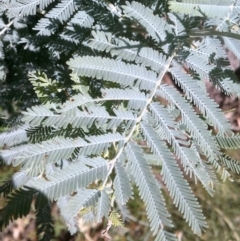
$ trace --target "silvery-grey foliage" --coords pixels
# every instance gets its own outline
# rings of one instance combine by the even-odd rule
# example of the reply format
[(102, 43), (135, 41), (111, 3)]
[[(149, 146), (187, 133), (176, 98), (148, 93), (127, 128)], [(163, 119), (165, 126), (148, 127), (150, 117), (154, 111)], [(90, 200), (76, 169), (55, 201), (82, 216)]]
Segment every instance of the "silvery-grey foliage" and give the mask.
[[(0, 146), (8, 145), (9, 150), (3, 150), (1, 155), (7, 165), (21, 166), (21, 170), (13, 176), (13, 180), (18, 183), (17, 187), (24, 185), (35, 188), (45, 194), (51, 200), (56, 200), (63, 216), (72, 232), (77, 231), (75, 220), (81, 210), (89, 209), (89, 219), (100, 222), (103, 216), (107, 218), (115, 203), (121, 208), (132, 196), (132, 183), (138, 187), (140, 197), (144, 201), (149, 222), (156, 241), (176, 240), (175, 236), (163, 228), (173, 226), (162, 194), (162, 190), (152, 171), (157, 169), (173, 201), (195, 234), (201, 235), (207, 226), (202, 210), (188, 183), (189, 178), (199, 181), (211, 196), (214, 192), (213, 185), (217, 180), (215, 173), (220, 173), (222, 179), (230, 177), (228, 170), (240, 173), (239, 164), (230, 157), (223, 154), (220, 148), (240, 148), (239, 136), (233, 134), (230, 124), (216, 103), (207, 95), (204, 83), (207, 79), (213, 82), (227, 94), (240, 95), (240, 88), (234, 85), (224, 71), (229, 70), (229, 66), (219, 64), (220, 59), (226, 59), (224, 45), (235, 54), (240, 61), (240, 40), (234, 38), (239, 31), (239, 1), (220, 0), (215, 2), (199, 0), (168, 1), (170, 11), (168, 15), (154, 14), (153, 9), (137, 1), (128, 2), (115, 6), (107, 1), (101, 4), (121, 21), (129, 18), (133, 26), (141, 26), (144, 31), (142, 35), (155, 43), (148, 46), (139, 39), (132, 39), (106, 31), (106, 26), (99, 26), (92, 13), (86, 11), (74, 0), (56, 1), (55, 6), (41, 18), (34, 28), (38, 35), (53, 35), (55, 30), (50, 28), (51, 21), (57, 20), (65, 26), (60, 38), (78, 45), (81, 40), (71, 37), (69, 31), (75, 32), (75, 26), (92, 30), (91, 37), (81, 43), (87, 48), (91, 48), (94, 54), (90, 55), (74, 54), (67, 64), (72, 72), (72, 79), (77, 87), (77, 94), (70, 97), (63, 104), (47, 103), (29, 108), (23, 112), (22, 120), (28, 127), (22, 127), (0, 135)], [(31, 15), (43, 10), (53, 1), (45, 0), (1, 1), (0, 11), (5, 11), (10, 19)], [(28, 143), (26, 131), (40, 126), (47, 135), (47, 128), (51, 128), (55, 131), (73, 129), (82, 131), (78, 137), (58, 135), (36, 143)], [(207, 18), (203, 25), (216, 27), (220, 34), (211, 34), (211, 29), (202, 33), (197, 29), (187, 29), (184, 19), (187, 15)], [(94, 97), (84, 83), (85, 78), (96, 79), (102, 83), (99, 96)], [(39, 78), (42, 82), (38, 82), (38, 75), (31, 73), (31, 83), (36, 87), (46, 87), (52, 84)], [(171, 75), (180, 90), (163, 82), (167, 74)], [(221, 72), (223, 77), (218, 78)]]

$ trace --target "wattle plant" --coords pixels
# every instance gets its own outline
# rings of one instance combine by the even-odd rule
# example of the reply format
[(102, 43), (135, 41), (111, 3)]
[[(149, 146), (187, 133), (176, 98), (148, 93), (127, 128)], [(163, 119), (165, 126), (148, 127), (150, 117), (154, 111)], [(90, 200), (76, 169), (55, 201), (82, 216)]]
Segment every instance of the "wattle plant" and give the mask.
[[(210, 81), (228, 95), (240, 96), (240, 89), (227, 58), (226, 49), (231, 50), (240, 61), (239, 21), (240, 1), (221, 0), (216, 3), (205, 0), (161, 1), (139, 1), (123, 2), (64, 0), (60, 1), (46, 0), (26, 0), (16, 1), (0, 0), (0, 11), (11, 20), (0, 32), (4, 33), (14, 24), (10, 32), (14, 35), (14, 28), (18, 28), (18, 23), (26, 23), (30, 15), (41, 15), (32, 35), (23, 37), (16, 37), (15, 45), (23, 45), (35, 54), (41, 51), (41, 47), (48, 48), (52, 59), (53, 69), (30, 69), (28, 77), (41, 104), (33, 106), (22, 112), (22, 125), (0, 135), (0, 145), (5, 148), (1, 152), (3, 163), (19, 167), (19, 171), (12, 176), (11, 182), (5, 182), (0, 191), (9, 195), (7, 204), (0, 212), (0, 227), (7, 225), (10, 220), (28, 213), (32, 199), (43, 195), (51, 201), (56, 200), (61, 213), (71, 233), (78, 232), (77, 221), (80, 215), (84, 222), (101, 222), (103, 217), (110, 221), (103, 233), (104, 238), (109, 238), (108, 231), (112, 225), (118, 225), (122, 208), (132, 196), (132, 186), (136, 184), (140, 197), (144, 202), (151, 229), (156, 241), (165, 240), (177, 240), (176, 236), (168, 231), (173, 225), (162, 194), (164, 184), (175, 204), (194, 233), (200, 236), (207, 226), (201, 207), (187, 182), (191, 179), (199, 182), (212, 197), (214, 193), (214, 183), (231, 177), (231, 172), (240, 172), (240, 164), (224, 153), (224, 149), (240, 147), (240, 137), (234, 134), (228, 121), (219, 107), (207, 94), (205, 84), (206, 79)], [(50, 210), (44, 201), (44, 206), (37, 206), (39, 224), (46, 224), (38, 233), (44, 232), (43, 241), (52, 236), (52, 231), (46, 221), (51, 219), (45, 210)], [(163, 82), (167, 75), (173, 79), (176, 86)], [(161, 173), (162, 184), (156, 179), (153, 171)], [(9, 38), (3, 38), (3, 44), (7, 43)], [(60, 98), (60, 93), (64, 93), (65, 98)], [(58, 69), (53, 73), (56, 65)]]

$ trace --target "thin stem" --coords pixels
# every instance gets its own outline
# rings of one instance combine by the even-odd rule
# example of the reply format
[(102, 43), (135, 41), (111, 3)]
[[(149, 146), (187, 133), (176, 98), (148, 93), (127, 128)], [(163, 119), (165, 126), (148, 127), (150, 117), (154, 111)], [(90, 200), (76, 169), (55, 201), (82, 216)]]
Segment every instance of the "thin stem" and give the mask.
[(8, 28), (12, 25), (14, 21), (13, 20), (6, 25), (5, 26), (1, 31), (0, 34), (0, 36), (4, 34)]
[(109, 177), (110, 176), (115, 165), (115, 164), (122, 153), (126, 144), (129, 142), (132, 137), (132, 136), (138, 125), (142, 119), (146, 112), (149, 105), (154, 97), (157, 90), (157, 89), (161, 83), (164, 75), (165, 75), (170, 66), (172, 61), (175, 56), (175, 52), (171, 57), (169, 57), (166, 64), (165, 64), (163, 69), (159, 75), (154, 88), (151, 92), (148, 99), (146, 100), (146, 104), (142, 110), (140, 114), (136, 119), (136, 120), (129, 133), (125, 139), (124, 141), (124, 145), (120, 148), (115, 158), (113, 159), (108, 163), (109, 167), (107, 176), (104, 181), (102, 186), (103, 190), (105, 186)]
[(216, 35), (214, 36), (230, 37), (230, 38), (239, 39), (240, 41), (240, 35), (235, 33), (227, 32), (222, 32), (214, 30), (193, 30), (189, 32), (189, 36), (192, 36), (196, 37), (194, 36), (198, 37), (197, 36), (201, 37), (208, 36), (213, 36)]

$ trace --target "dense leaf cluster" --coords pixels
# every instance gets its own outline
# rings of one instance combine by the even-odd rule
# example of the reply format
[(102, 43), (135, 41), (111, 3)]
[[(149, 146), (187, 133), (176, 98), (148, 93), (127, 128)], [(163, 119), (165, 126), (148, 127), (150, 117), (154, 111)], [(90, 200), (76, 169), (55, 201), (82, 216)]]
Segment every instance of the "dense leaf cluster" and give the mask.
[[(173, 226), (162, 194), (163, 190), (153, 174), (153, 170), (161, 172), (162, 181), (180, 212), (195, 234), (201, 235), (207, 226), (202, 210), (188, 183), (189, 178), (199, 181), (211, 196), (214, 192), (214, 185), (220, 179), (224, 180), (231, 177), (231, 171), (239, 173), (240, 167), (239, 163), (223, 153), (223, 149), (240, 147), (239, 136), (234, 134), (229, 123), (215, 102), (207, 94), (204, 82), (208, 80), (228, 95), (240, 96), (240, 89), (229, 63), (225, 48), (232, 50), (240, 60), (239, 37), (240, 1), (221, 0), (217, 4), (201, 0), (165, 1), (126, 1), (34, 0), (11, 1), (0, 0), (0, 13), (2, 13), (1, 48), (1, 72), (3, 89), (0, 93), (2, 107), (12, 113), (13, 104), (9, 104), (9, 99), (14, 100), (22, 111), (22, 124), (0, 135), (1, 157), (5, 164), (19, 167), (19, 171), (14, 174), (11, 181), (3, 183), (0, 190), (5, 196), (9, 193), (7, 205), (0, 211), (0, 227), (7, 225), (10, 220), (27, 214), (32, 200), (36, 198), (36, 210), (38, 233), (43, 233), (42, 240), (49, 240), (53, 233), (48, 201), (56, 200), (62, 215), (66, 222), (71, 233), (78, 232), (77, 221), (79, 217), (85, 222), (100, 222), (104, 216), (110, 222), (103, 235), (106, 235), (112, 224), (119, 222), (111, 220), (115, 211), (120, 211), (132, 196), (132, 185), (137, 185), (140, 196), (146, 206), (146, 211), (155, 240), (176, 240), (176, 236), (166, 231)], [(178, 87), (163, 83), (168, 73)], [(37, 198), (45, 194), (44, 201)]]

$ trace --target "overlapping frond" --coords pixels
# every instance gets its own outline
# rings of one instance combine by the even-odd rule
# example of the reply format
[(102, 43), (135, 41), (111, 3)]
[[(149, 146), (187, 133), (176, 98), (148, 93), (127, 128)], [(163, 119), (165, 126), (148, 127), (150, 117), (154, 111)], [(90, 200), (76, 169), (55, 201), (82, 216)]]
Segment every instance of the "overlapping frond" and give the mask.
[(10, 179), (8, 180), (3, 180), (5, 181), (1, 182), (0, 187), (0, 195), (4, 194), (3, 195), (3, 197), (5, 197), (10, 193), (11, 193), (14, 187), (13, 181)]
[(234, 82), (229, 78), (224, 78), (221, 82), (221, 86), (223, 87), (225, 94), (232, 96), (238, 97), (239, 99), (240, 95), (240, 88), (239, 84)]
[(228, 169), (229, 169), (234, 172), (238, 174), (240, 174), (240, 162), (236, 160), (235, 160), (226, 154), (225, 154), (221, 156), (220, 159), (224, 164), (224, 166)]
[(27, 128), (27, 126), (23, 126), (9, 132), (1, 133), (0, 136), (0, 147), (4, 147), (5, 144), (8, 148), (9, 147), (25, 142), (29, 141), (28, 140), (27, 134), (25, 128)]
[[(165, 135), (166, 139), (173, 149), (177, 157), (180, 158), (182, 164), (185, 172), (191, 176), (193, 176), (199, 180), (209, 193), (211, 195), (213, 194), (213, 190), (210, 185), (212, 181), (211, 178), (206, 171), (206, 167), (204, 166), (200, 156), (196, 155), (191, 146), (189, 149), (190, 143), (186, 138), (186, 135), (178, 129), (177, 124), (170, 115), (167, 110), (156, 103), (151, 103), (150, 107), (153, 117), (156, 121), (156, 125), (161, 128)], [(158, 134), (160, 133), (156, 131)]]
[[(123, 59), (130, 61), (136, 60), (137, 56), (136, 50), (140, 43), (136, 41), (130, 41), (129, 39), (123, 38), (117, 38), (117, 39), (110, 33), (106, 33), (102, 31), (92, 31), (92, 33), (93, 39), (91, 39), (85, 44), (88, 46), (99, 51), (101, 51), (110, 52), (112, 56), (118, 56), (118, 58)], [(131, 47), (132, 48), (127, 48), (127, 46)]]
[(190, 48), (185, 46), (184, 45), (184, 50), (188, 51), (193, 55), (197, 56), (198, 55), (204, 59), (205, 59), (207, 65), (208, 62), (207, 62), (213, 53), (215, 54), (214, 59), (221, 58), (226, 58), (226, 52), (223, 47), (220, 40), (218, 38), (214, 38), (206, 37), (200, 41), (196, 41), (192, 44), (195, 45)]
[[(51, 200), (57, 199), (61, 197), (85, 187), (94, 182), (94, 181), (103, 180), (107, 177), (107, 163), (104, 159), (100, 158), (96, 158), (92, 159), (81, 160), (77, 162), (70, 165), (64, 169), (56, 171), (51, 177), (49, 181), (43, 179), (37, 178), (30, 180), (26, 185), (41, 191), (43, 193)], [(87, 166), (90, 165), (90, 167)]]
[(240, 62), (240, 49), (239, 44), (240, 46), (240, 40), (231, 38), (223, 37), (224, 42), (227, 48), (234, 53), (234, 54), (238, 59)]
[(47, 19), (48, 18), (53, 19), (57, 19), (61, 22), (63, 22), (69, 19), (72, 14), (77, 10), (77, 6), (75, 4), (74, 0), (61, 0), (61, 2), (57, 4), (54, 8), (45, 15)]
[(146, 206), (147, 213), (149, 220), (151, 229), (155, 235), (159, 228), (165, 226), (172, 226), (171, 222), (169, 219), (169, 214), (166, 209), (164, 201), (150, 167), (149, 166), (146, 161), (143, 157), (141, 148), (134, 143), (130, 141), (125, 149), (125, 154), (130, 161), (129, 165), (130, 165), (129, 169), (139, 189), (139, 193), (144, 202)]
[(43, 105), (39, 106), (33, 106), (32, 108), (28, 108), (27, 111), (28, 112), (23, 112), (24, 116), (22, 120), (23, 121), (29, 123), (31, 123), (32, 126), (36, 125), (40, 125), (40, 124), (43, 120), (44, 119), (49, 116), (53, 116), (54, 114), (47, 106)]
[(56, 0), (39, 0), (39, 7), (41, 11), (46, 8), (49, 4), (55, 1)]
[[(41, 162), (46, 163), (53, 163), (62, 159), (70, 158), (76, 148), (81, 148), (78, 155), (98, 155), (107, 150), (112, 142), (119, 142), (120, 146), (124, 138), (119, 133), (113, 134), (110, 133), (105, 135), (99, 136), (90, 136), (86, 137), (86, 141), (80, 138), (74, 140), (62, 138), (57, 138), (37, 144), (29, 146), (30, 145), (26, 145), (26, 148), (14, 158), (14, 165), (18, 165), (23, 164), (26, 166), (30, 166), (34, 167), (36, 165), (40, 165)], [(15, 149), (19, 152), (19, 148)]]
[(161, 229), (158, 233), (155, 239), (153, 240), (156, 241), (176, 241), (177, 239), (176, 235), (173, 234), (163, 229)]
[(100, 197), (101, 193), (99, 190), (91, 189), (79, 189), (78, 191), (77, 189), (77, 194), (69, 198), (71, 199), (66, 203), (66, 206), (62, 210), (62, 214), (66, 220), (74, 218), (77, 215), (81, 208), (85, 207), (94, 206), (96, 205)]
[(29, 146), (27, 145), (20, 145), (22, 146), (18, 146), (10, 149), (5, 150), (1, 150), (1, 151), (0, 155), (6, 165), (9, 165), (13, 163), (14, 159), (20, 152), (28, 150)]
[(189, 53), (191, 54), (186, 58), (186, 62), (189, 67), (190, 68), (198, 73), (201, 78), (204, 79), (209, 79), (209, 73), (214, 69), (214, 65), (209, 64), (209, 60), (206, 56), (193, 53)]
[(60, 209), (62, 215), (68, 224), (70, 233), (75, 233), (77, 230), (77, 219), (79, 215), (84, 223), (95, 222), (100, 222), (104, 215), (107, 219), (110, 209), (110, 201), (109, 196), (104, 190), (88, 189), (78, 189), (76, 194), (73, 196), (66, 196), (59, 198), (57, 203)]
[[(67, 63), (71, 69), (73, 69), (75, 73), (81, 76), (85, 76), (109, 81), (121, 84), (123, 86), (133, 86), (138, 87), (141, 89), (152, 89), (156, 81), (156, 75), (153, 71), (146, 70), (136, 65), (130, 64), (126, 64), (123, 62), (118, 61), (106, 58), (85, 56), (87, 57), (79, 57), (72, 59), (70, 59)], [(136, 82), (135, 84), (135, 80), (139, 80)]]
[(216, 136), (216, 140), (218, 144), (221, 148), (228, 149), (239, 149), (240, 147), (240, 136), (238, 135), (234, 135), (230, 136)]
[(20, 16), (35, 15), (36, 13), (37, 7), (39, 3), (39, 0), (35, 0), (31, 1), (27, 0), (22, 0), (20, 1), (12, 1), (8, 3), (1, 3), (0, 6), (0, 11), (6, 11), (4, 10), (8, 11), (6, 12), (9, 18), (14, 18)]
[(87, 107), (86, 106), (85, 111), (82, 111), (77, 108), (72, 109), (72, 111), (64, 112), (61, 114), (55, 114), (44, 106), (38, 106), (37, 108), (29, 109), (25, 114), (23, 120), (28, 123), (32, 126), (37, 126), (41, 124), (43, 127), (50, 126), (55, 126), (55, 128), (59, 128), (63, 127), (65, 130), (69, 124), (74, 128), (81, 128), (86, 129), (90, 128), (94, 125), (99, 127), (105, 125), (107, 129), (111, 128), (117, 128), (122, 122), (127, 121), (134, 121), (135, 118), (132, 112), (113, 110), (115, 114), (114, 116), (109, 114), (104, 107), (100, 106), (91, 106), (91, 105)]
[(180, 22), (181, 16), (177, 16), (172, 13), (168, 13), (168, 16), (170, 19), (174, 24), (174, 31), (176, 35), (181, 35), (185, 34), (185, 30), (186, 31), (182, 23)]
[(54, 31), (50, 29), (51, 21), (52, 20), (58, 20), (62, 23), (67, 21), (78, 8), (78, 6), (76, 5), (74, 0), (62, 0), (61, 2), (56, 5), (53, 9), (46, 14), (44, 18), (41, 18), (37, 24), (33, 29), (37, 31), (38, 31), (37, 35), (44, 35), (48, 36), (52, 34), (53, 32)]
[(123, 59), (129, 61), (134, 61), (137, 63), (141, 63), (142, 65), (150, 67), (154, 70), (158, 72), (163, 66), (166, 61), (166, 56), (148, 47), (141, 46), (139, 42), (135, 41), (131, 41), (127, 38), (123, 37), (116, 38), (109, 33), (106, 33), (98, 31), (97, 32), (93, 31), (92, 34), (94, 38), (87, 42), (87, 46), (88, 46), (99, 51), (103, 51), (108, 52), (113, 56), (117, 56), (118, 59)]
[[(102, 90), (103, 97), (102, 99), (103, 101), (114, 100), (125, 100), (130, 102), (128, 106), (128, 109), (135, 108), (142, 108), (147, 100), (147, 96), (142, 92), (137, 91), (128, 89), (122, 89), (112, 88), (110, 89), (106, 89)], [(97, 100), (100, 101), (101, 99)]]
[(49, 26), (51, 23), (50, 19), (46, 18), (41, 18), (37, 24), (33, 29), (37, 31), (38, 31), (38, 35), (50, 36), (53, 32), (53, 31), (49, 29)]
[(20, 16), (35, 15), (38, 7), (39, 7), (40, 11), (44, 10), (49, 4), (55, 1), (56, 0), (22, 0), (20, 1), (2, 1), (1, 5), (0, 6), (0, 11), (2, 11), (6, 10), (6, 13), (9, 18), (17, 18)]
[(15, 175), (12, 176), (12, 180), (14, 188), (16, 189), (20, 188), (26, 184), (28, 180), (29, 181), (31, 178), (31, 177), (26, 170), (21, 170), (19, 171), (13, 174)]
[(220, 134), (229, 133), (231, 133), (231, 128), (230, 124), (216, 103), (211, 99), (207, 96), (206, 92), (205, 92), (201, 89), (196, 81), (197, 80), (192, 79), (191, 76), (183, 72), (183, 70), (178, 67), (174, 67), (170, 69), (170, 70), (174, 79), (182, 88), (186, 95), (186, 97), (197, 106), (205, 118), (207, 118), (209, 122), (210, 123), (218, 130)]
[(170, 32), (170, 28), (168, 28), (167, 22), (162, 18), (156, 15), (154, 15), (152, 10), (137, 2), (134, 1), (130, 3), (126, 1), (126, 5), (122, 6), (125, 16), (129, 18), (136, 19), (146, 30), (152, 38), (159, 42), (160, 41), (164, 41), (166, 37), (166, 31), (169, 30)]
[(128, 175), (121, 163), (122, 162), (117, 162), (115, 166), (115, 169), (116, 175), (113, 183), (115, 191), (114, 193), (116, 201), (117, 202), (122, 205), (126, 204), (126, 203), (130, 197), (131, 199), (132, 193), (129, 177), (128, 179)]
[(234, 6), (234, 1), (232, 0), (219, 0), (215, 2), (208, 1), (204, 0), (182, 0), (181, 2), (177, 1), (171, 1), (169, 2), (171, 11), (184, 14), (189, 14), (193, 16), (203, 16), (203, 14), (207, 16), (208, 17), (223, 18), (231, 11)]
[(178, 207), (180, 212), (184, 213), (184, 217), (191, 227), (194, 233), (201, 235), (203, 229), (207, 227), (207, 224), (201, 210), (200, 206), (189, 187), (189, 185), (185, 179), (183, 179), (183, 175), (178, 166), (177, 163), (172, 154), (166, 147), (156, 134), (153, 128), (148, 124), (141, 124), (141, 130), (143, 135), (152, 151), (156, 156), (162, 160), (162, 171), (163, 181), (165, 182), (170, 194), (173, 199), (173, 203)]
[(92, 98), (87, 92), (85, 95), (81, 94), (75, 95), (72, 99), (67, 101), (62, 105), (60, 109), (59, 109), (56, 111), (60, 113), (64, 112), (75, 111), (76, 107), (81, 106), (89, 102), (96, 102), (97, 100)]
[(41, 241), (47, 241), (53, 238), (54, 236), (54, 230), (53, 223), (54, 225), (53, 219), (51, 215), (51, 206), (49, 201), (47, 197), (40, 193), (37, 193), (36, 198), (35, 207), (36, 211), (36, 224), (38, 240)]
[(67, 29), (74, 30), (72, 26), (73, 25), (78, 25), (82, 27), (90, 28), (93, 24), (94, 20), (91, 16), (84, 11), (78, 11), (70, 20), (68, 23), (68, 25)]
[(7, 197), (7, 201), (4, 207), (0, 211), (0, 229), (2, 232), (3, 227), (8, 225), (8, 223), (14, 219), (20, 218), (27, 215), (29, 213), (34, 196), (37, 192), (36, 190), (30, 188), (28, 189), (21, 189), (17, 190)]
[[(103, 216), (115, 225), (120, 223), (120, 216), (113, 210), (116, 204), (120, 210), (132, 196), (132, 185), (136, 183), (141, 198), (146, 206), (147, 215), (156, 241), (176, 241), (176, 237), (165, 230), (165, 226), (172, 227), (161, 191), (160, 183), (156, 179), (154, 172), (159, 171), (173, 201), (195, 234), (201, 235), (207, 225), (199, 204), (188, 184), (188, 178), (193, 178), (196, 184), (198, 180), (211, 196), (214, 192), (213, 183), (217, 181), (216, 172), (220, 171), (224, 180), (230, 177), (228, 170), (240, 173), (240, 164), (228, 156), (222, 154), (222, 148), (240, 148), (239, 135), (233, 135), (230, 125), (214, 101), (205, 93), (204, 82), (208, 79), (230, 95), (240, 96), (240, 87), (230, 79), (230, 69), (223, 43), (240, 59), (239, 40), (233, 38), (239, 31), (239, 1), (220, 0), (214, 3), (204, 0), (169, 1), (170, 13), (166, 2), (160, 7), (151, 1), (147, 6), (135, 1), (123, 4), (98, 1), (62, 0), (50, 5), (55, 0), (19, 1), (2, 0), (1, 8), (9, 17), (16, 19), (9, 25), (3, 24), (0, 36), (8, 30), (9, 34), (1, 39), (0, 58), (2, 62), (5, 49), (5, 41), (18, 41), (18, 37), (11, 33), (18, 18), (38, 13), (41, 17), (34, 29), (38, 31), (38, 38), (32, 36), (21, 41), (35, 52), (41, 51), (43, 46), (43, 56), (49, 50), (53, 65), (46, 67), (46, 74), (38, 76), (30, 72), (30, 80), (37, 95), (43, 103), (24, 110), (22, 121), (27, 125), (0, 135), (1, 158), (5, 164), (18, 166), (22, 169), (13, 175), (12, 182), (5, 182), (0, 189), (5, 196), (13, 190), (27, 185), (27, 189), (20, 189), (9, 196), (9, 201), (5, 209), (0, 210), (0, 228), (13, 218), (25, 215), (29, 210), (33, 197), (37, 197), (39, 191), (48, 197), (37, 201), (37, 222), (38, 232), (43, 240), (52, 235), (52, 222), (49, 213), (50, 208), (47, 199), (56, 201), (71, 233), (75, 233), (77, 229), (76, 221), (79, 215), (84, 222), (101, 222)], [(181, 90), (177, 90), (176, 86), (167, 85), (170, 75)], [(58, 100), (50, 104), (49, 95)], [(15, 215), (11, 209), (15, 204), (17, 210)], [(68, 78), (68, 70), (72, 71), (72, 75)], [(46, 76), (54, 76), (54, 82)]]
[[(216, 155), (219, 151), (214, 139), (211, 135), (207, 128), (206, 124), (200, 120), (197, 116), (192, 107), (188, 104), (184, 98), (180, 96), (176, 89), (170, 86), (162, 85), (158, 93), (158, 94), (177, 106), (177, 107), (181, 112), (182, 117), (182, 121), (186, 126), (187, 128), (191, 133), (193, 137), (201, 147), (204, 153), (212, 159), (216, 159)], [(176, 96), (178, 96), (177, 100)]]
[(109, 195), (105, 192), (107, 191), (102, 190), (99, 195), (100, 196), (98, 202), (97, 206), (96, 207), (96, 220), (97, 222), (101, 222), (103, 217), (108, 218), (108, 217), (110, 210), (111, 206), (110, 205), (110, 200)]

